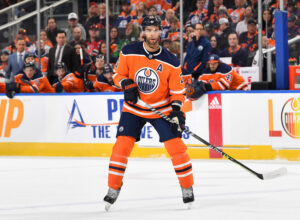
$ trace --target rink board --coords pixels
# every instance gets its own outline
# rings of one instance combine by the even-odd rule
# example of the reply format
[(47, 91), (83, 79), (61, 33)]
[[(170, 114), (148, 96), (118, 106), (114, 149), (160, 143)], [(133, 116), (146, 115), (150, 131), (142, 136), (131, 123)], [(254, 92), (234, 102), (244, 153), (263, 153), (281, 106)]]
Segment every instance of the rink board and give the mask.
[[(116, 140), (115, 136), (119, 119), (123, 104), (123, 93), (94, 93), (82, 94), (59, 94), (17, 95), (14, 99), (7, 99), (4, 95), (0, 95), (0, 155), (26, 155), (49, 156), (110, 156), (113, 144)], [(275, 91), (251, 92), (210, 92), (194, 102), (186, 102), (184, 107), (187, 117), (186, 124), (190, 130), (216, 146), (221, 146), (225, 152), (238, 159), (283, 159), (300, 161), (300, 92), (294, 91)], [(132, 153), (132, 157), (169, 157), (159, 140), (158, 134), (149, 123), (142, 130), (141, 141), (137, 143)], [(221, 158), (217, 154), (189, 135), (184, 134), (183, 139), (189, 148), (191, 158)]]

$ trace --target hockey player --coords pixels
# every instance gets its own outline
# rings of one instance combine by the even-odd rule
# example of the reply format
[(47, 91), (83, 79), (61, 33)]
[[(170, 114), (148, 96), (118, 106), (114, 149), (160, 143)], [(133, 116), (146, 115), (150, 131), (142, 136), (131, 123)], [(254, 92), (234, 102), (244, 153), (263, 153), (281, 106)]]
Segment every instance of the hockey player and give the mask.
[(114, 85), (113, 78), (113, 68), (111, 64), (105, 64), (103, 69), (103, 73), (98, 75), (95, 83), (94, 84), (94, 88), (99, 92), (121, 92), (122, 90), (122, 89)]
[(18, 73), (15, 77), (15, 78), (14, 82), (12, 82), (6, 83), (6, 94), (9, 98), (13, 98), (14, 94), (17, 93), (53, 93), (55, 92), (48, 80), (35, 65), (33, 62), (27, 62), (29, 63), (24, 63), (23, 72)]
[(66, 67), (64, 63), (62, 62), (63, 63), (58, 63), (55, 68), (55, 73), (57, 76), (57, 77), (54, 81), (53, 86), (55, 89), (56, 93), (61, 93), (65, 92), (70, 93), (76, 93), (83, 92), (84, 90), (83, 79), (76, 77), (74, 73), (68, 72), (66, 71)]
[[(181, 77), (181, 68), (178, 59), (166, 49), (159, 46), (159, 39), (161, 32), (161, 23), (159, 18), (150, 16), (146, 16), (143, 20), (142, 25), (145, 41), (125, 46), (122, 50), (118, 61), (115, 67), (115, 73), (113, 77), (116, 86), (123, 87), (124, 93), (124, 104), (117, 132), (117, 139), (112, 151), (109, 165), (108, 184), (109, 188), (104, 200), (107, 204), (105, 208), (108, 210), (111, 204), (115, 202), (120, 192), (124, 175), (129, 157), (135, 142), (139, 141), (142, 128), (148, 122), (155, 128), (160, 137), (160, 142), (163, 142), (166, 149), (170, 156), (182, 190), (183, 202), (189, 205), (194, 201), (192, 165), (189, 157), (187, 153), (187, 148), (181, 139), (183, 129), (185, 125), (185, 114), (180, 110), (184, 99), (184, 82)], [(166, 121), (158, 115), (146, 108), (137, 104), (138, 98), (153, 106), (179, 123), (171, 123)]]
[(234, 69), (230, 66), (226, 64), (221, 62), (218, 55), (212, 53), (209, 57), (207, 64), (207, 68), (203, 72), (203, 74), (199, 76), (198, 80), (192, 80), (187, 82), (186, 87), (186, 93), (187, 97), (191, 100), (196, 100), (202, 96), (206, 91), (219, 90), (249, 90), (247, 83), (244, 78), (236, 73)]

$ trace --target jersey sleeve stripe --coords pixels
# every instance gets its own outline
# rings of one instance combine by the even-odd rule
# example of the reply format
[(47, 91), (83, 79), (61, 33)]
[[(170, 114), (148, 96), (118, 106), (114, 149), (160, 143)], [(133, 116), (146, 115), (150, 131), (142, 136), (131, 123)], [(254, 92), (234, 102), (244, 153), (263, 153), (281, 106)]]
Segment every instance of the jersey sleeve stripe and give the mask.
[(170, 90), (170, 93), (175, 94), (181, 94), (185, 93), (185, 88), (179, 91)]

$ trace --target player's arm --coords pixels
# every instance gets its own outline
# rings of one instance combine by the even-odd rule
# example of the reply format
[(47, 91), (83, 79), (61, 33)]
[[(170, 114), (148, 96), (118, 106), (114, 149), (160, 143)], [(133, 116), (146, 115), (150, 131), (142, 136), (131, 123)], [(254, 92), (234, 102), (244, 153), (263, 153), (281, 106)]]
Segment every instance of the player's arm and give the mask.
[(115, 85), (121, 88), (122, 88), (122, 84), (121, 84), (124, 80), (128, 79), (129, 73), (128, 65), (126, 60), (126, 56), (124, 55), (122, 51), (120, 53), (119, 59), (116, 64), (115, 67), (114, 71), (115, 73), (113, 76), (113, 80)]
[[(179, 66), (177, 67), (176, 67), (170, 71), (169, 83), (169, 87), (170, 99), (172, 103), (177, 103), (176, 105), (180, 106), (179, 105), (179, 103), (183, 103), (185, 99), (184, 95), (185, 91), (185, 87), (184, 89), (185, 84), (183, 79), (182, 76), (181, 67)], [(181, 106), (180, 107), (181, 109)]]
[(39, 89), (41, 91), (44, 93), (55, 93), (55, 89), (51, 86), (47, 78), (47, 77), (44, 76), (41, 80), (40, 82)]

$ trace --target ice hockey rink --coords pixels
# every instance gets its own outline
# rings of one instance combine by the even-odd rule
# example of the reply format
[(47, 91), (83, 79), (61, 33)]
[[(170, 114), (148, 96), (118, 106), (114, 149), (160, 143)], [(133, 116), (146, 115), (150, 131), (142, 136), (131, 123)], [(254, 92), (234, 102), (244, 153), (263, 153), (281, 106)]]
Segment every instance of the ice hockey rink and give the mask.
[(241, 161), (258, 172), (266, 172), (284, 166), (288, 169), (288, 175), (275, 179), (262, 181), (235, 164), (227, 160), (192, 160), (193, 166), (195, 183), (194, 187), (195, 201), (191, 210), (186, 209), (182, 201), (180, 188), (175, 174), (169, 159), (138, 159), (130, 158), (122, 190), (118, 200), (109, 212), (105, 212), (102, 200), (107, 191), (107, 176), (108, 158), (77, 158), (55, 157), (0, 157), (0, 219), (45, 220), (108, 219), (124, 220), (141, 219), (157, 220), (162, 219), (182, 220), (203, 219), (216, 220), (222, 219), (265, 220), (300, 219), (300, 163), (283, 161)]

